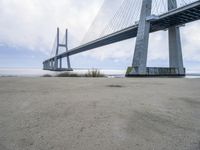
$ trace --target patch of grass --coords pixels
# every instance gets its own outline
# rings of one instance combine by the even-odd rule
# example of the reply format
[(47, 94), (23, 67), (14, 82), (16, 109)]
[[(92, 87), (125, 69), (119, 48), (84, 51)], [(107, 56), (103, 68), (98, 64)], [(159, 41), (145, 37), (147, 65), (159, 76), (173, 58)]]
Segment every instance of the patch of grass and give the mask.
[(55, 76), (57, 77), (81, 77), (81, 75), (79, 74), (74, 73), (64, 72), (65, 73), (61, 73), (57, 75)]
[(96, 69), (92, 69), (94, 70), (89, 70), (88, 73), (85, 74), (85, 77), (107, 77), (98, 70)]
[[(66, 72), (60, 73), (54, 76), (57, 77), (106, 77), (104, 74), (100, 73), (100, 71), (96, 69), (92, 69), (94, 70), (88, 70), (88, 72), (84, 74), (79, 74), (70, 72)], [(50, 75), (45, 75), (42, 77), (53, 77)]]

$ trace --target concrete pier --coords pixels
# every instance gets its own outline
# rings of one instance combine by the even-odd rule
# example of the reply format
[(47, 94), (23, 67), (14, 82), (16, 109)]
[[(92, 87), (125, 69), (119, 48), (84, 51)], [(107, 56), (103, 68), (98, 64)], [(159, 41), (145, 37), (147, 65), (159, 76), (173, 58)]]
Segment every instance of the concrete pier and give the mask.
[[(136, 76), (185, 76), (185, 69), (183, 65), (182, 50), (181, 45), (180, 32), (179, 27), (175, 26), (173, 26), (168, 29), (169, 35), (169, 68), (159, 67), (147, 67), (147, 62), (148, 44), (150, 28), (150, 23), (148, 19), (151, 14), (151, 10), (152, 0), (143, 0), (140, 19), (139, 24), (137, 36), (135, 49), (132, 66), (127, 69), (126, 75), (127, 77)], [(177, 8), (177, 4), (176, 0), (168, 0), (168, 10), (176, 9)]]
[(152, 0), (143, 0), (142, 6), (141, 13), (138, 30), (136, 41), (135, 51), (134, 54), (132, 66), (133, 66), (134, 70), (131, 74), (136, 75), (145, 75), (146, 73), (147, 54), (148, 48), (150, 24), (150, 22), (145, 19), (152, 14), (151, 13)]
[[(171, 26), (173, 27), (168, 28), (169, 40), (169, 66), (170, 68), (174, 68), (178, 69), (180, 74), (185, 75), (185, 69), (183, 65), (182, 46), (181, 48), (181, 44), (180, 31), (179, 27), (175, 26)], [(173, 9), (176, 9), (177, 7), (177, 1), (175, 0), (168, 0), (168, 9), (169, 11)]]

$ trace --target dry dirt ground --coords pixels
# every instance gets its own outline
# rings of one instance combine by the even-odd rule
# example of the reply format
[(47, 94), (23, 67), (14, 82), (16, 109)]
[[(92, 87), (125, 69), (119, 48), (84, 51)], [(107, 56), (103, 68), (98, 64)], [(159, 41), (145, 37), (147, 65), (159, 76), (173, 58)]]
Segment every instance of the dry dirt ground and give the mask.
[(200, 79), (152, 78), (131, 78), (115, 79), (101, 78), (97, 79), (87, 78), (0, 78), (0, 150), (200, 150)]

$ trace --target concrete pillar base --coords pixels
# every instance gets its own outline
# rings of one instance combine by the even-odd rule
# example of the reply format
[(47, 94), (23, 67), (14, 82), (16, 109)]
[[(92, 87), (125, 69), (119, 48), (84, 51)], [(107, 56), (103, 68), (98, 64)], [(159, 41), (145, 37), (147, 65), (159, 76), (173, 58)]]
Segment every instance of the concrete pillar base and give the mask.
[(127, 68), (126, 77), (143, 77), (147, 76), (145, 77), (152, 76), (185, 76), (185, 68), (172, 68), (156, 67), (148, 67), (146, 68), (146, 72), (141, 73), (137, 71), (139, 69), (136, 67), (129, 67)]
[(73, 69), (71, 68), (59, 68), (51, 70), (52, 71), (73, 71)]

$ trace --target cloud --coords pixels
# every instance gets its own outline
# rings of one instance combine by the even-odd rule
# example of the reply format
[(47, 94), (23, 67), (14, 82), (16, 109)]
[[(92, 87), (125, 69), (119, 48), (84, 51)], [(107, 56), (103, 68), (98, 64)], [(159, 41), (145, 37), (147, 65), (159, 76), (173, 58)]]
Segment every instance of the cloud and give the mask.
[(182, 30), (182, 35), (181, 33), (182, 39), (182, 44), (184, 59), (189, 61), (191, 60), (200, 62), (200, 34), (199, 29), (200, 25), (200, 21), (196, 21), (198, 22), (191, 23), (185, 26)]
[(62, 29), (69, 28), (72, 35), (79, 41), (90, 24), (90, 20), (94, 18), (98, 10), (99, 6), (101, 6), (102, 0), (93, 1), (91, 0), (78, 1), (70, 0), (8, 0), (0, 0), (0, 39), (1, 43), (6, 43), (12, 45), (20, 46), (25, 47), (29, 49), (46, 52), (51, 48), (55, 35), (57, 25)]

